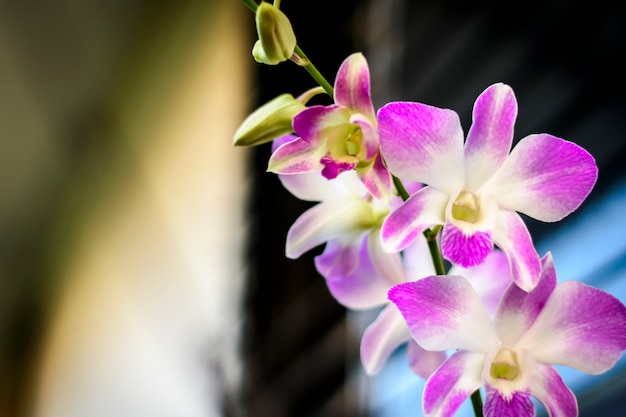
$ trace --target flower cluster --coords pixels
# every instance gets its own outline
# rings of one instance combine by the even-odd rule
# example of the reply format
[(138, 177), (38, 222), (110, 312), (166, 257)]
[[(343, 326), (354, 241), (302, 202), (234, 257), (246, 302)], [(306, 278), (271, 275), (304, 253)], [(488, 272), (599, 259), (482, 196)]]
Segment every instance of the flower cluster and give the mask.
[[(408, 363), (416, 374), (428, 380), (423, 395), (423, 409), (427, 416), (451, 416), (469, 395), (480, 395), (478, 389), (485, 386), (484, 414), (490, 417), (498, 415), (532, 416), (535, 412), (531, 396), (541, 402), (551, 416), (577, 416), (577, 402), (552, 365), (565, 365), (594, 375), (610, 369), (626, 348), (626, 307), (613, 296), (578, 282), (558, 283), (551, 253), (540, 258), (520, 213), (540, 221), (557, 222), (578, 208), (589, 194), (598, 176), (594, 158), (580, 146), (549, 134), (534, 134), (521, 139), (511, 151), (518, 103), (511, 87), (500, 82), (487, 87), (475, 101), (471, 128), (465, 136), (456, 112), (416, 102), (391, 102), (375, 111), (370, 95), (370, 75), (365, 57), (358, 52), (346, 58), (337, 71), (333, 89), (311, 67), (307, 68), (332, 99), (332, 105), (307, 105), (310, 91), (297, 99), (285, 94), (262, 107), (245, 120), (235, 137), (235, 145), (254, 145), (273, 140), (273, 151), (267, 167), (295, 197), (318, 203), (302, 214), (288, 231), (285, 256), (293, 259), (322, 244), (325, 250), (315, 258), (315, 265), (338, 302), (353, 310), (380, 308), (380, 315), (366, 328), (361, 341), (361, 360), (367, 374), (379, 372), (394, 349), (407, 342)], [(254, 49), (286, 51), (280, 60), (288, 59), (295, 45), (295, 37), (282, 36), (289, 40), (288, 48), (264, 46), (262, 36)], [(443, 259), (452, 265), (446, 272)]]

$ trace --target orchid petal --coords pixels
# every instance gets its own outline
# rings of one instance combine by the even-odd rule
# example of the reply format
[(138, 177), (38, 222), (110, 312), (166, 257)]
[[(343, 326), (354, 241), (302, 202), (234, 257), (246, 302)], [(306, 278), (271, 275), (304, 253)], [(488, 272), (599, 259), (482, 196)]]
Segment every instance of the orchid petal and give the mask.
[(412, 196), (401, 206), (388, 215), (383, 224), (382, 231), (383, 248), (389, 252), (399, 251), (403, 249), (413, 242), (418, 235), (431, 226), (443, 223), (445, 207), (448, 201), (448, 196), (432, 187), (424, 187)]
[(597, 167), (593, 158), (586, 150), (575, 144), (547, 134), (529, 135), (521, 140), (513, 150), (502, 169), (494, 178), (493, 183), (489, 184), (490, 191), (496, 196), (501, 207), (520, 212), (541, 221), (552, 222), (560, 220), (579, 207), (593, 187), (597, 178)]
[(362, 238), (356, 241), (345, 244), (338, 240), (332, 240), (328, 242), (323, 253), (315, 258), (315, 264), (318, 271), (325, 278), (329, 289), (334, 298), (343, 305), (352, 309), (365, 309), (387, 304), (386, 294), (391, 284), (377, 270), (372, 263), (368, 253), (367, 238)]
[(379, 138), (376, 124), (369, 118), (365, 114), (357, 113), (350, 116), (350, 122), (359, 125), (361, 129), (363, 143), (362, 144), (366, 150), (364, 158), (367, 161), (371, 160), (379, 151)]
[(490, 232), (476, 231), (471, 234), (467, 234), (453, 224), (447, 223), (442, 232), (441, 241), (442, 255), (453, 263), (466, 267), (470, 267), (478, 265), (484, 261), (487, 256), (493, 249), (493, 241)]
[(557, 279), (551, 254), (549, 252), (542, 260), (542, 271), (537, 286), (529, 293), (524, 291), (514, 284), (510, 286), (504, 295), (498, 309), (494, 320), (500, 339), (505, 346), (514, 346), (533, 324), (543, 309), (545, 304), (554, 290), (556, 286)]
[(521, 392), (513, 392), (510, 398), (504, 398), (500, 392), (496, 389), (487, 387), (484, 408), (483, 407), (485, 417), (535, 417), (535, 408), (529, 394)]
[(472, 125), (468, 133), (465, 148), (465, 188), (474, 191), (486, 182), (500, 167), (506, 159), (511, 148), (513, 136), (513, 129), (517, 113), (517, 102), (512, 89), (507, 85), (500, 83), (489, 86), (478, 98), (474, 104)]
[(534, 383), (530, 386), (531, 394), (543, 404), (550, 417), (578, 417), (578, 408), (576, 398), (572, 391), (565, 385), (556, 370), (551, 366), (537, 363), (535, 367), (535, 373), (533, 377)]
[(497, 219), (496, 226), (493, 231), (493, 236), (494, 242), (506, 255), (509, 261), (514, 282), (525, 291), (531, 291), (537, 284), (541, 270), (541, 263), (538, 255), (533, 245), (531, 237), (529, 232), (521, 217), (515, 211), (500, 210), (497, 215)]
[(320, 159), (323, 157), (325, 151), (322, 147), (315, 146), (299, 138), (283, 144), (274, 151), (269, 159), (267, 171), (279, 174), (297, 174), (309, 172), (321, 169)]
[(299, 174), (291, 175), (279, 175), (279, 179), (285, 188), (298, 199), (306, 201), (326, 201), (336, 199), (343, 199), (352, 197), (359, 198), (367, 195), (367, 191), (357, 176), (355, 172), (346, 172), (333, 180), (328, 180), (317, 171)]
[(389, 304), (382, 310), (378, 316), (366, 329), (362, 336), (360, 350), (361, 360), (365, 370), (368, 375), (372, 375), (380, 371), (386, 362), (389, 356), (401, 345), (411, 338), (403, 318), (397, 308), (393, 305)]
[(321, 202), (305, 212), (297, 219), (288, 231), (286, 246), (286, 257), (295, 259), (305, 252), (327, 241), (338, 238), (343, 238), (347, 235), (353, 235), (367, 230), (373, 226), (372, 211), (371, 205), (367, 201), (360, 199), (343, 199)]
[(460, 351), (455, 353), (439, 367), (426, 383), (423, 396), (423, 408), (426, 416), (449, 417), (453, 416), (463, 402), (476, 390), (482, 386), (481, 373), (485, 358), (484, 354), (465, 351)]
[(364, 245), (363, 236), (359, 239), (335, 239), (328, 241), (322, 254), (315, 257), (315, 263), (317, 271), (328, 280), (332, 279), (343, 282), (348, 281), (348, 277), (354, 274), (358, 267), (368, 265), (372, 271), (371, 275), (375, 275), (373, 268), (367, 259), (361, 259), (361, 254), (367, 255), (366, 250), (361, 249)]
[(497, 345), (498, 339), (495, 329), (488, 313), (474, 290), (465, 278), (458, 276), (431, 276), (417, 281), (400, 284), (390, 289), (389, 294), (389, 299), (396, 304), (404, 317), (412, 336), (424, 349), (435, 351), (442, 351), (452, 349), (465, 349), (478, 352), (488, 353)]
[(401, 178), (427, 184), (450, 194), (462, 186), (464, 174), (463, 133), (458, 115), (453, 111), (434, 107), (419, 103), (405, 102), (392, 102), (379, 109), (378, 118), (381, 151), (390, 171), (395, 175)]
[(271, 147), (272, 153), (276, 151), (276, 149), (286, 143), (299, 139), (299, 137), (295, 135), (291, 134), (286, 134), (288, 135), (284, 135), (277, 138), (272, 141), (272, 145)]
[(457, 275), (464, 276), (470, 283), (477, 293), (492, 317), (494, 315), (497, 307), (505, 291), (512, 282), (508, 260), (503, 252), (494, 249), (485, 259), (485, 261), (479, 265), (473, 267), (467, 268), (456, 266), (452, 266), (448, 273), (450, 275)]
[(338, 70), (335, 81), (334, 90), (335, 103), (339, 105), (347, 107), (354, 111), (369, 115), (373, 118), (374, 112), (370, 96), (370, 75), (367, 61), (362, 53), (354, 53), (345, 59)]
[[(425, 187), (422, 183), (411, 181), (410, 181), (403, 179), (402, 184), (409, 196), (412, 195), (421, 189)], [(394, 206), (394, 208), (400, 205), (403, 201), (399, 196), (396, 200), (396, 201), (401, 203), (396, 206)]]
[(335, 298), (346, 307), (354, 309), (363, 309), (370, 308), (387, 303), (387, 293), (390, 287), (405, 280), (404, 272), (400, 255), (385, 253), (380, 246), (380, 235), (378, 229), (374, 229), (363, 239), (355, 243), (344, 244), (338, 239), (329, 241), (322, 255), (315, 258), (315, 263), (318, 271), (326, 278), (329, 289)]
[(361, 179), (362, 182), (369, 192), (377, 199), (383, 201), (390, 202), (392, 193), (392, 183), (390, 174), (386, 167), (385, 167), (380, 154), (378, 154), (370, 165), (362, 168), (357, 166), (356, 170)]
[(615, 297), (598, 289), (579, 282), (568, 281), (559, 284), (553, 292), (533, 325), (519, 343), (519, 347), (528, 349), (537, 361), (550, 364), (560, 364), (592, 374), (599, 374), (611, 368), (626, 348), (626, 307)]
[(345, 161), (335, 158), (329, 153), (323, 157), (320, 161), (323, 166), (321, 173), (324, 177), (330, 180), (334, 179), (340, 174), (347, 171), (353, 170), (357, 164), (357, 160)]
[(407, 281), (406, 273), (402, 263), (402, 259), (399, 253), (388, 253), (383, 250), (381, 243), (380, 228), (376, 228), (369, 233), (367, 237), (367, 245), (368, 257), (376, 270), (386, 281), (388, 285), (384, 291), (385, 295), (391, 286)]
[(407, 354), (409, 361), (409, 365), (414, 373), (424, 379), (428, 379), (445, 361), (447, 358), (446, 352), (440, 351), (428, 351), (419, 346), (414, 340), (409, 340), (407, 347)]
[(344, 140), (347, 136), (347, 133), (351, 127), (349, 122), (350, 116), (350, 111), (343, 107), (336, 105), (325, 106), (318, 105), (307, 108), (296, 115), (293, 120), (294, 131), (304, 140), (316, 146), (326, 142), (330, 142), (332, 137), (337, 136)]

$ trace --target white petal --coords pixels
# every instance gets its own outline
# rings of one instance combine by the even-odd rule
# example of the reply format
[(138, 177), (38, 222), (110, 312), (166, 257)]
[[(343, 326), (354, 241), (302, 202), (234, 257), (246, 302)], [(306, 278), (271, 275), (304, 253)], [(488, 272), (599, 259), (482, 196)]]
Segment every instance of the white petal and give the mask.
[(366, 329), (362, 337), (360, 350), (362, 364), (367, 374), (372, 375), (378, 372), (386, 362), (388, 358), (399, 346), (408, 341), (411, 337), (403, 318), (399, 311), (393, 304), (389, 304), (384, 308), (376, 319)]
[(300, 174), (286, 175), (278, 175), (284, 187), (299, 199), (307, 201), (324, 201), (352, 197), (361, 197), (367, 195), (367, 191), (359, 179), (354, 171), (347, 171), (341, 174), (333, 180), (329, 180), (323, 176), (320, 171), (314, 171)]
[(389, 299), (396, 304), (407, 322), (411, 334), (416, 341), (427, 350), (440, 351), (455, 349), (462, 349), (480, 352), (487, 354), (497, 345), (498, 339), (494, 325), (486, 309), (476, 293), (467, 280), (463, 276), (430, 276), (414, 282), (409, 282), (395, 286), (389, 292)]
[(363, 199), (349, 199), (333, 200), (320, 203), (303, 213), (290, 228), (287, 235), (286, 256), (293, 259), (298, 257), (303, 253), (329, 240), (337, 238), (347, 239), (351, 234), (355, 236), (370, 229), (374, 222), (371, 205)]

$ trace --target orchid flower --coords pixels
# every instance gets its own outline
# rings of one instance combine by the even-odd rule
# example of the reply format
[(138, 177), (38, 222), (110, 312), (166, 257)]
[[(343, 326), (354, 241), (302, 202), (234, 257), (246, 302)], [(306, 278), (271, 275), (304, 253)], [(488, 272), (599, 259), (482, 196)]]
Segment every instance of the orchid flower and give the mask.
[[(392, 286), (407, 281), (400, 253), (385, 253), (381, 247), (380, 229), (384, 218), (391, 210), (390, 202), (400, 204), (399, 197), (382, 200), (374, 199), (354, 171), (343, 172), (334, 179), (328, 180), (318, 171), (293, 175), (279, 175), (281, 182), (293, 194), (302, 200), (320, 202), (300, 216), (287, 233), (286, 257), (297, 258), (305, 252), (321, 244), (326, 244), (323, 253), (315, 258), (315, 264), (318, 271), (325, 279), (331, 293), (339, 303), (351, 309), (359, 310), (372, 308), (388, 304), (387, 293)], [(392, 334), (393, 329), (370, 332), (371, 336), (366, 342), (364, 365), (367, 371), (372, 367), (380, 368), (388, 355), (400, 344), (409, 340), (410, 336), (402, 318), (394, 306), (391, 319), (403, 329), (402, 340), (396, 343)], [(425, 258), (417, 265), (432, 265), (424, 241)], [(437, 360), (435, 365), (429, 367), (425, 378), (445, 359), (445, 355)], [(284, 137), (274, 143), (278, 148), (293, 138)], [(385, 319), (380, 319), (380, 326), (385, 326)], [(429, 275), (431, 266), (423, 276)], [(418, 269), (413, 268), (416, 274)], [(379, 334), (386, 331), (385, 335)]]
[(280, 174), (294, 174), (321, 170), (323, 176), (331, 180), (344, 171), (356, 170), (359, 177), (373, 196), (379, 199), (388, 198), (386, 191), (391, 187), (391, 178), (380, 156), (376, 119), (370, 95), (370, 80), (369, 69), (364, 56), (360, 52), (349, 56), (341, 65), (336, 77), (334, 89), (334, 104), (328, 106), (316, 105), (307, 108), (293, 118), (293, 128), (299, 138), (280, 147), (272, 154), (268, 167), (268, 171)]
[(576, 209), (591, 191), (597, 177), (597, 169), (593, 157), (578, 145), (547, 134), (534, 134), (521, 139), (509, 156), (517, 111), (517, 102), (511, 87), (500, 83), (488, 87), (476, 100), (473, 111), (473, 121), (464, 147), (463, 134), (458, 115), (453, 111), (411, 102), (396, 102), (385, 105), (378, 113), (381, 151), (391, 173), (401, 178), (427, 184), (388, 217), (382, 229), (383, 247), (389, 251), (400, 251), (423, 231), (436, 225), (444, 225), (441, 238), (442, 255), (452, 262), (466, 267), (481, 263), (490, 251), (494, 243), (507, 254), (515, 283), (528, 292), (536, 285), (541, 269), (540, 261), (527, 228), (517, 211), (544, 222), (558, 221)]
[(342, 289), (340, 283), (336, 288), (329, 284), (331, 291), (335, 290), (334, 295), (345, 305), (351, 308), (359, 308), (372, 303), (372, 296), (376, 299), (375, 303), (385, 302), (387, 289), (401, 280), (386, 284), (380, 289), (376, 289), (376, 283), (389, 277), (398, 276), (402, 269), (400, 254), (387, 254), (381, 248), (380, 228), (385, 217), (391, 210), (390, 202), (373, 198), (353, 170), (345, 172), (328, 181), (319, 171), (294, 175), (278, 175), (282, 183), (293, 195), (302, 200), (319, 202), (300, 216), (288, 230), (286, 246), (286, 257), (293, 259), (321, 244), (326, 244), (324, 252), (315, 258), (316, 268), (330, 282), (340, 281), (345, 277), (369, 282), (369, 288), (357, 293), (346, 288)]
[[(401, 345), (408, 342), (407, 351), (410, 366), (414, 373), (426, 380), (444, 361), (448, 357), (444, 351), (426, 351), (412, 339), (405, 321), (397, 307), (386, 299), (387, 302), (377, 318), (366, 328), (361, 341), (361, 361), (367, 373), (371, 375), (377, 373), (383, 366), (392, 352)], [(490, 253), (482, 264), (474, 267), (466, 268), (453, 266), (448, 273), (463, 275), (469, 280), (472, 286), (486, 306), (489, 312), (493, 315), (502, 295), (512, 280), (506, 257), (501, 251), (494, 250)], [(435, 273), (425, 238), (419, 237), (404, 251), (403, 257), (406, 272), (403, 276), (404, 282), (415, 281)], [(359, 286), (352, 284), (352, 289)], [(385, 292), (389, 291), (390, 285)]]
[[(414, 372), (425, 379), (447, 358), (445, 352), (427, 352), (411, 339), (409, 331), (399, 311), (387, 298), (388, 290), (397, 284), (418, 279), (435, 273), (425, 238), (416, 239), (404, 252), (403, 260), (398, 253), (385, 253), (381, 247), (380, 230), (384, 218), (391, 211), (392, 205), (372, 197), (353, 171), (344, 172), (332, 180), (328, 180), (317, 171), (302, 174), (290, 175), (279, 175), (281, 182), (291, 193), (301, 200), (320, 202), (301, 215), (290, 229), (287, 236), (286, 255), (290, 258), (297, 258), (305, 252), (321, 244), (326, 243), (325, 251), (314, 259), (318, 271), (325, 279), (331, 293), (338, 302), (352, 310), (363, 310), (378, 307), (384, 307), (378, 317), (365, 331), (361, 343), (361, 357), (364, 368), (368, 374), (374, 374), (380, 370), (391, 353), (402, 344), (409, 342), (408, 349), (409, 362)], [(507, 262), (502, 252), (494, 251), (481, 266), (470, 268), (453, 267), (450, 272), (466, 274), (473, 282), (477, 291), (493, 311), (506, 287), (511, 280)], [(289, 135), (274, 141), (275, 149), (296, 138)], [(419, 184), (407, 183), (407, 188), (412, 191), (420, 188)], [(399, 197), (394, 197), (390, 201), (397, 206), (402, 203)]]
[(564, 365), (591, 374), (599, 374), (611, 368), (626, 348), (626, 309), (620, 301), (607, 293), (579, 282), (569, 281), (556, 285), (557, 279), (551, 255), (548, 253), (542, 260), (542, 271), (538, 285), (531, 293), (525, 292), (515, 285), (511, 285), (504, 295), (493, 320), (466, 279), (460, 276), (432, 276), (413, 282), (398, 285), (390, 290), (389, 297), (398, 307), (405, 319), (414, 339), (426, 349), (439, 350), (459, 349), (427, 380), (423, 395), (423, 407), (426, 416), (452, 416), (467, 396), (484, 385), (486, 393), (484, 408), (485, 417), (506, 416), (532, 417), (535, 412), (531, 396), (543, 404), (550, 416), (577, 416), (576, 397), (563, 382), (553, 365)]

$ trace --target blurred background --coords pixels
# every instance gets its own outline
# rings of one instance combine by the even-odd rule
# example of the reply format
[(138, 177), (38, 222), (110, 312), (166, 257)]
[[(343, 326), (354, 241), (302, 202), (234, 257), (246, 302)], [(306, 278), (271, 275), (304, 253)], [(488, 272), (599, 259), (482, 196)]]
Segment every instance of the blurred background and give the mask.
[[(284, 241), (289, 226), (310, 205), (287, 194), (275, 176), (265, 172), (270, 145), (249, 150), (231, 147), (233, 133), (248, 112), (284, 91), (297, 95), (315, 85), (306, 72), (289, 62), (273, 67), (257, 65), (249, 55), (255, 39), (253, 14), (237, 0), (24, 1), (0, 3), (0, 416), (75, 417), (124, 416), (419, 416), (422, 382), (408, 370), (404, 353), (400, 350), (381, 373), (370, 379), (363, 374), (357, 354), (361, 332), (376, 312), (348, 313), (331, 297), (311, 261), (321, 247), (297, 260), (284, 259)], [(500, 80), (513, 86), (520, 104), (515, 139), (545, 131), (581, 144), (595, 156), (600, 169), (597, 186), (580, 210), (556, 225), (527, 220), (540, 254), (552, 250), (560, 279), (586, 280), (626, 301), (626, 97), (625, 92), (626, 4), (607, 1), (477, 2), (388, 0), (299, 2), (283, 0), (281, 8), (291, 19), (300, 45), (329, 81), (348, 54), (363, 50), (370, 65), (375, 107), (394, 100), (420, 101), (458, 111), (465, 129), (469, 128), (473, 101), (489, 85)], [(581, 416), (623, 416), (626, 409), (626, 365), (623, 358), (611, 372), (593, 378), (563, 369), (563, 377), (578, 394)]]

